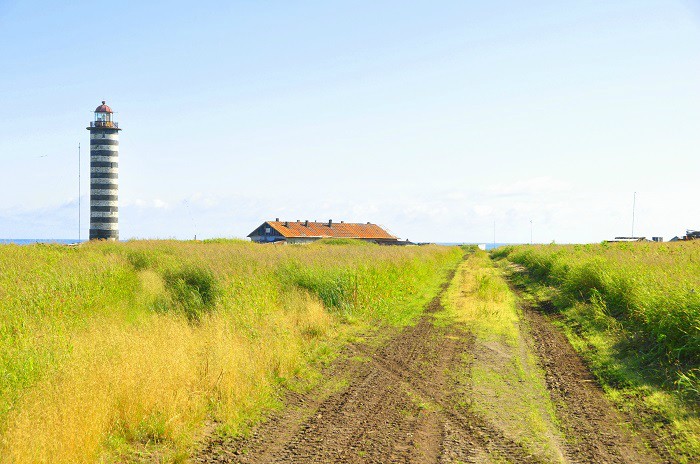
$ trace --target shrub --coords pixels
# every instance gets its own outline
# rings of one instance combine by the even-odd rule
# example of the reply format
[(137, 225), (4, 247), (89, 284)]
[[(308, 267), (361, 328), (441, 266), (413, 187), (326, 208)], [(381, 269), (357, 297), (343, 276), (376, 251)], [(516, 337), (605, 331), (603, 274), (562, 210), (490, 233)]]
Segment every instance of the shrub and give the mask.
[(156, 257), (154, 253), (149, 253), (144, 250), (126, 250), (126, 258), (133, 267), (137, 270), (143, 270), (152, 267), (155, 263), (155, 259)]
[(280, 275), (283, 281), (308, 291), (317, 296), (328, 309), (350, 310), (356, 302), (356, 275), (346, 269), (328, 269), (308, 268), (294, 262), (280, 269)]
[(190, 322), (198, 322), (204, 314), (213, 309), (219, 292), (216, 280), (212, 272), (206, 269), (189, 265), (175, 271), (169, 271), (165, 273), (164, 279), (166, 287), (172, 298), (173, 307), (183, 313)]

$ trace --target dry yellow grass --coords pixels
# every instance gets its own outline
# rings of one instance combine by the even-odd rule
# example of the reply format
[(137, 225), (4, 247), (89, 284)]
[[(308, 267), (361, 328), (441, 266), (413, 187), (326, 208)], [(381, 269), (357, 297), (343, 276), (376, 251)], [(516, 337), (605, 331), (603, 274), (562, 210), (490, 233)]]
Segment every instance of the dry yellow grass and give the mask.
[(467, 260), (458, 267), (455, 279), (448, 289), (446, 296), (446, 305), (453, 310), (449, 314), (458, 321), (466, 324), (473, 331), (477, 331), (483, 338), (502, 340), (509, 344), (515, 344), (519, 335), (519, 319), (515, 295), (510, 291), (499, 270), (493, 267), (485, 253), (476, 253), (469, 256)]

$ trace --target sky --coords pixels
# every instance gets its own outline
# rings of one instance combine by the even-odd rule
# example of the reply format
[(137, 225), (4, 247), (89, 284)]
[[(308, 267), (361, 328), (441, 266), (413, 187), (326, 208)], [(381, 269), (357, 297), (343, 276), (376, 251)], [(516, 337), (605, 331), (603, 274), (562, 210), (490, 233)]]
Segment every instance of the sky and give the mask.
[(102, 99), (111, 106), (120, 125), (119, 180), (120, 239), (244, 237), (267, 219), (376, 222), (403, 239), (440, 242), (585, 243), (631, 234), (634, 198), (634, 235), (673, 237), (700, 225), (700, 0), (522, 1), (345, 1), (53, 2), (0, 0), (0, 238), (78, 238), (78, 195), (81, 199), (81, 238), (89, 236), (89, 122)]

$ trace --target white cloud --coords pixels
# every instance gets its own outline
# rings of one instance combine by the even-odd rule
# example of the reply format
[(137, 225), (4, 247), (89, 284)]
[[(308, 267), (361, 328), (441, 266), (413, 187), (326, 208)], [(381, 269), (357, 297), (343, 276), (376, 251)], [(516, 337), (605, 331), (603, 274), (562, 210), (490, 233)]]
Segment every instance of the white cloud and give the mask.
[(488, 216), (492, 216), (494, 212), (494, 211), (493, 207), (489, 205), (478, 204), (471, 207), (475, 214), (481, 217)]
[(371, 203), (365, 203), (363, 204), (356, 204), (351, 206), (351, 210), (354, 216), (369, 216), (374, 215), (380, 211), (379, 207), (375, 204)]
[(514, 182), (504, 183), (499, 183), (491, 186), (488, 190), (491, 194), (499, 196), (512, 196), (531, 195), (543, 193), (551, 193), (564, 192), (571, 189), (571, 185), (564, 181), (545, 176), (519, 180)]
[(162, 200), (157, 198), (153, 199), (149, 199), (137, 198), (139, 199), (132, 200), (122, 201), (120, 205), (122, 208), (126, 208), (135, 207), (143, 209), (149, 209), (153, 208), (160, 209), (165, 209), (169, 207), (168, 203)]

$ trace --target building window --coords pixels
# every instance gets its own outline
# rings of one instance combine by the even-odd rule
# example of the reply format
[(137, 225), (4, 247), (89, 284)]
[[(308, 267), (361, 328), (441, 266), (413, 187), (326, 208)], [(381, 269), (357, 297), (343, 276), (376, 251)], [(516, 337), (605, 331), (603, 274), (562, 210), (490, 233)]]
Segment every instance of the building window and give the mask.
[(271, 228), (267, 227), (266, 229), (265, 227), (265, 232), (266, 234), (270, 234), (271, 230)]

